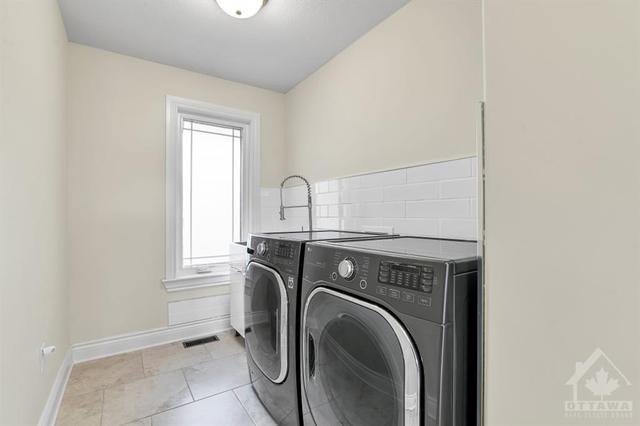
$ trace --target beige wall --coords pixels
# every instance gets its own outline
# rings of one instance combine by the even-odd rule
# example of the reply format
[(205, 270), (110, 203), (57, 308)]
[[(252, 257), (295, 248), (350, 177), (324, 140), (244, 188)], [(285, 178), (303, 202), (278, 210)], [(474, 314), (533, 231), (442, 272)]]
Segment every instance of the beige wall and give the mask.
[(629, 378), (634, 387), (616, 391), (611, 399), (625, 399), (634, 394), (635, 419), (624, 421), (593, 421), (588, 424), (638, 424), (640, 405), (640, 189), (640, 113), (640, 77), (638, 41), (639, 3), (633, 0), (522, 0), (486, 0), (487, 122), (487, 174), (486, 207), (487, 239), (487, 330), (486, 425), (495, 426), (582, 424), (585, 420), (564, 419), (562, 402), (571, 398), (571, 387), (564, 385), (574, 371), (574, 363), (585, 360), (599, 346)]
[[(69, 237), (71, 338), (74, 343), (125, 333), (167, 326), (167, 294), (159, 281), (164, 275), (164, 208), (165, 96), (169, 94), (261, 113), (262, 179), (264, 185), (274, 185), (280, 180), (284, 162), (284, 98), (281, 94), (71, 43), (69, 47), (68, 94), (68, 127)], [(227, 292), (227, 287), (219, 287), (207, 291), (185, 292), (175, 297), (182, 298)]]
[(287, 119), (287, 167), (290, 172), (298, 172), (316, 180), (473, 155), (476, 151), (475, 129), (476, 105), (482, 96), (481, 73), (481, 21), (480, 0), (413, 0), (330, 61), (286, 95)]
[[(0, 216), (0, 331), (0, 425), (36, 425), (62, 360), (69, 346), (65, 269), (65, 88), (66, 38), (56, 1), (22, 1), (8, 0), (0, 3)], [(44, 373), (40, 372), (39, 348), (43, 342), (57, 346), (57, 350), (50, 358)]]

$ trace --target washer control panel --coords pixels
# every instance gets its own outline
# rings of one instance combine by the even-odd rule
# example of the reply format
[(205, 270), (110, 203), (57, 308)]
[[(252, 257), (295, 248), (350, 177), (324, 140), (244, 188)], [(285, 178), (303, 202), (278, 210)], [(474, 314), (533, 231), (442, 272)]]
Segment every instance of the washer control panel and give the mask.
[(429, 266), (415, 264), (399, 263), (387, 261), (381, 261), (378, 270), (378, 281), (383, 284), (387, 284), (419, 291), (426, 293), (432, 293), (434, 280), (434, 271), (433, 267)]
[(389, 255), (341, 248), (337, 249), (321, 244), (307, 244), (303, 272), (303, 279), (314, 283), (323, 282), (374, 298), (379, 301), (391, 305), (400, 312), (437, 322), (442, 322), (445, 309), (446, 278), (448, 269), (445, 262), (428, 259), (410, 259)]

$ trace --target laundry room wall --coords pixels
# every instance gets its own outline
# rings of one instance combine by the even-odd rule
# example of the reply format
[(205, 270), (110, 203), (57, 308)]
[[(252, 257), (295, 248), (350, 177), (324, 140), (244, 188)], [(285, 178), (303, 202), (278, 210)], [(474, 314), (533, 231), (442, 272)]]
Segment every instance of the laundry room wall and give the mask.
[[(602, 1), (598, 0), (485, 0), (486, 71), (486, 316), (486, 425), (495, 426), (603, 424), (638, 425), (640, 412), (640, 171), (640, 117), (638, 108), (640, 97), (640, 3), (635, 0)], [(607, 396), (594, 393), (584, 384), (594, 377), (594, 370), (580, 379), (577, 398), (584, 401), (633, 401), (632, 418), (623, 412), (565, 412), (565, 401), (573, 401), (573, 388), (566, 383), (581, 364), (599, 347), (615, 365), (604, 363), (607, 380), (618, 384)]]
[(367, 33), (286, 94), (287, 171), (298, 173), (314, 181), (324, 180), (471, 156), (476, 154), (477, 103), (482, 97), (481, 1), (477, 0), (413, 0)]
[[(67, 38), (56, 1), (3, 1), (0, 6), (0, 267), (2, 274), (0, 286), (0, 425), (37, 425), (56, 379), (62, 380), (68, 364), (64, 362), (69, 346), (65, 240), (66, 226), (65, 130)], [(56, 351), (48, 357), (46, 365), (41, 372), (40, 348), (43, 343), (56, 346)]]
[(70, 43), (68, 71), (68, 181), (69, 275), (72, 342), (76, 343), (168, 326), (168, 302), (229, 293), (226, 286), (167, 294), (161, 283), (165, 270), (165, 204), (165, 95), (173, 95), (261, 113), (262, 179), (263, 185), (277, 185), (284, 169), (284, 98), (282, 94), (80, 45)]

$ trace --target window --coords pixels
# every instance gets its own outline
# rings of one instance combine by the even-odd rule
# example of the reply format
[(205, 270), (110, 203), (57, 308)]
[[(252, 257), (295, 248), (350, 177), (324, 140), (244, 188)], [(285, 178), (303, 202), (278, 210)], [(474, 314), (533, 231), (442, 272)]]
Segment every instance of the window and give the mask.
[(257, 204), (259, 169), (258, 137), (259, 133), (259, 115), (184, 99), (167, 97), (166, 222), (166, 275), (163, 282), (168, 291), (228, 283), (230, 257), (229, 244), (233, 241), (245, 240), (248, 232), (255, 227), (252, 211), (259, 211)]
[(241, 177), (240, 170), (242, 128), (230, 127), (186, 118), (182, 119), (182, 268), (194, 268), (199, 272), (210, 270), (216, 265), (222, 262), (228, 262), (228, 246), (231, 241), (239, 241), (241, 237), (240, 199), (241, 195), (240, 186)]

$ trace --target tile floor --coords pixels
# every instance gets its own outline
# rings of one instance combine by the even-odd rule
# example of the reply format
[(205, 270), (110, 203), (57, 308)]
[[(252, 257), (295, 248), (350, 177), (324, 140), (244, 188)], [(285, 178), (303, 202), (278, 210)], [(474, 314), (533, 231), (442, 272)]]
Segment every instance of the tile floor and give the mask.
[(218, 334), (220, 341), (184, 349), (180, 343), (174, 343), (78, 364), (73, 367), (56, 422), (56, 426), (114, 426), (121, 425), (154, 426), (229, 425), (266, 426), (275, 424), (253, 392), (248, 375), (243, 340), (230, 332)]

